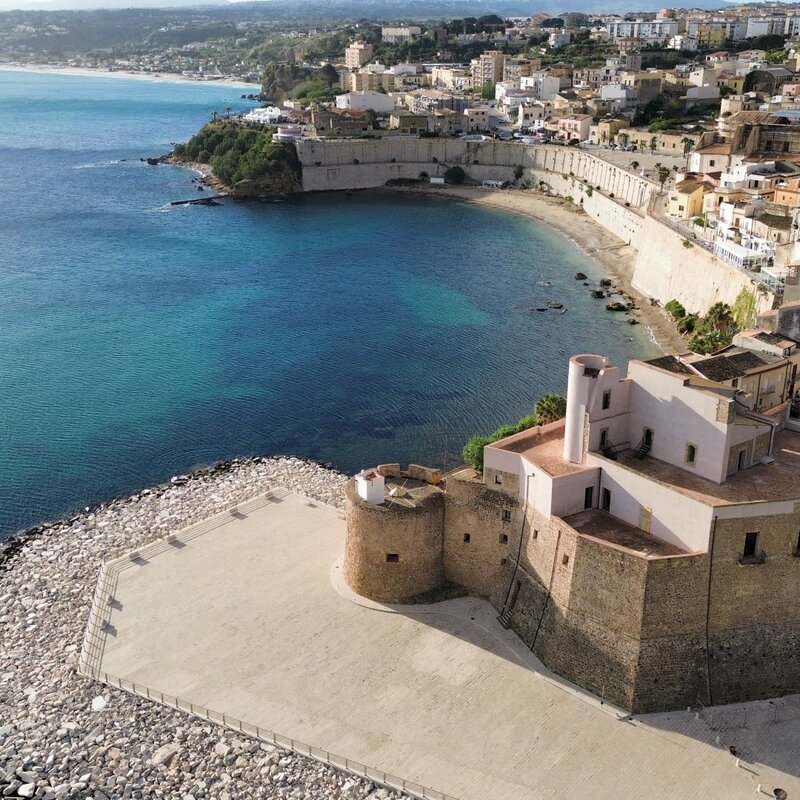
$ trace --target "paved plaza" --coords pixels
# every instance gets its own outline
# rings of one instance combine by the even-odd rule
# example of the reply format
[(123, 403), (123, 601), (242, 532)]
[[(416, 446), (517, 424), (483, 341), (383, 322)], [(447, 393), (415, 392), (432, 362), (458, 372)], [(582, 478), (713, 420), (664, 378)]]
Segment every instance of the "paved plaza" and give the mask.
[[(545, 671), (513, 633), (503, 630), (487, 602), (467, 597), (430, 607), (401, 609), (356, 600), (342, 584), (335, 566), (344, 548), (343, 512), (279, 489), (269, 496), (181, 533), (163, 544), (129, 556), (108, 573), (98, 593), (92, 618), (98, 627), (85, 662), (90, 668), (145, 687), (218, 712), (463, 800), (702, 798), (752, 798), (760, 785), (768, 797), (777, 786), (800, 799), (800, 697), (712, 710), (712, 719), (687, 711), (630, 718)], [(742, 759), (739, 767), (728, 749), (731, 744)]]

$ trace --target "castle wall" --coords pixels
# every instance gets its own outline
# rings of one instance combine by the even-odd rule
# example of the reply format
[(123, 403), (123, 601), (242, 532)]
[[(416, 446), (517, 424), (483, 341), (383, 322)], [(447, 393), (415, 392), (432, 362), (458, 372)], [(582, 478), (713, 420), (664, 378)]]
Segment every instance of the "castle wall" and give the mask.
[(647, 581), (645, 591), (636, 679), (632, 709), (643, 712), (695, 705), (699, 701), (708, 705), (705, 627), (708, 593), (708, 554), (652, 559), (647, 562)]
[[(508, 557), (514, 532), (521, 527), (522, 513), (517, 492), (495, 490), (492, 483), (485, 485), (479, 480), (470, 481), (449, 479), (445, 506), (443, 547), (445, 579), (466, 587), (479, 596), (488, 597), (499, 578), (500, 572)], [(514, 475), (502, 475), (503, 480), (515, 488)], [(467, 534), (470, 541), (464, 541)]]
[[(406, 505), (399, 503), (370, 504), (357, 496), (352, 478), (346, 485), (346, 503), (347, 531), (345, 543), (344, 574), (345, 582), (357, 593), (379, 602), (398, 602), (441, 586), (443, 580), (442, 547), (444, 523), (444, 496), (441, 491), (433, 489), (419, 502)], [(387, 554), (397, 554), (398, 562), (387, 561)]]
[[(800, 527), (800, 509), (783, 515), (718, 520), (714, 536), (709, 614), (709, 641), (713, 703), (728, 703), (780, 695), (800, 691), (800, 591), (800, 558), (795, 555)], [(746, 532), (759, 532), (757, 550), (764, 553), (764, 564), (739, 564)]]

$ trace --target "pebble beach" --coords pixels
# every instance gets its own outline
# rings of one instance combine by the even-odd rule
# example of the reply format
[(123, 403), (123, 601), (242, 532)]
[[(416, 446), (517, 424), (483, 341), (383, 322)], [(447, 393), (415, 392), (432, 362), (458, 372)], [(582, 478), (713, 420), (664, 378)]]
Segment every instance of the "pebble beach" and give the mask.
[(347, 800), (388, 800), (399, 795), (314, 760), (275, 747), (129, 693), (88, 680), (77, 673), (78, 658), (100, 566), (104, 562), (266, 491), (269, 487), (282, 486), (321, 502), (341, 507), (346, 476), (316, 463), (292, 458), (257, 458), (229, 461), (190, 475), (173, 477), (171, 483), (98, 506), (68, 520), (35, 528), (3, 543), (0, 554), (0, 796), (54, 799), (179, 798), (186, 800), (234, 800), (238, 798), (329, 798)]

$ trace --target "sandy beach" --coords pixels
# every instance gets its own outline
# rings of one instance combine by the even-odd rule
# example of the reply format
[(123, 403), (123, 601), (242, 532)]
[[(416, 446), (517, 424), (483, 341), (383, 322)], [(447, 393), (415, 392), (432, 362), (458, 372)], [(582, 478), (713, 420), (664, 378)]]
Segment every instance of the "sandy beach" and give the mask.
[(249, 93), (260, 90), (260, 84), (224, 79), (204, 81), (191, 79), (178, 74), (164, 73), (152, 74), (119, 70), (111, 71), (96, 69), (42, 65), (32, 65), (0, 64), (0, 70), (30, 72), (48, 74), (63, 74), (87, 77), (98, 77), (122, 79), (134, 79), (154, 82), (185, 83), (200, 85), (225, 86), (249, 90)]
[(476, 187), (430, 187), (395, 187), (391, 191), (422, 192), (451, 197), (462, 201), (510, 211), (551, 227), (574, 242), (579, 249), (605, 267), (619, 289), (634, 300), (637, 308), (635, 314), (641, 323), (649, 328), (657, 345), (666, 353), (687, 352), (687, 343), (677, 331), (672, 321), (662, 308), (651, 305), (649, 300), (634, 289), (631, 284), (637, 251), (596, 223), (582, 211), (568, 204), (561, 198), (515, 189), (487, 190)]

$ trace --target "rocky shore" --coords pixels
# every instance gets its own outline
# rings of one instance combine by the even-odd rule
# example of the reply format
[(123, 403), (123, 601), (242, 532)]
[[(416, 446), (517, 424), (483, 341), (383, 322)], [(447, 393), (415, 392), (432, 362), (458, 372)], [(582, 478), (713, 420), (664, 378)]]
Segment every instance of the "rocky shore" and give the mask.
[(315, 761), (260, 742), (139, 697), (83, 678), (75, 671), (99, 568), (102, 563), (279, 485), (332, 505), (342, 506), (345, 476), (315, 463), (292, 458), (234, 460), (187, 476), (175, 476), (170, 484), (107, 503), (68, 520), (37, 528), (6, 542), (0, 554), (0, 796), (55, 799), (180, 798), (187, 800), (235, 800), (239, 798), (339, 798), (346, 800), (394, 798), (398, 795)]

